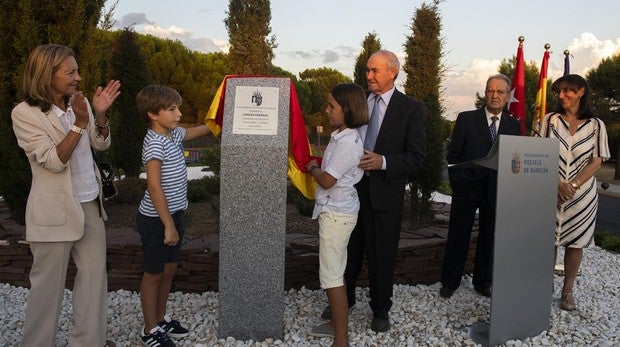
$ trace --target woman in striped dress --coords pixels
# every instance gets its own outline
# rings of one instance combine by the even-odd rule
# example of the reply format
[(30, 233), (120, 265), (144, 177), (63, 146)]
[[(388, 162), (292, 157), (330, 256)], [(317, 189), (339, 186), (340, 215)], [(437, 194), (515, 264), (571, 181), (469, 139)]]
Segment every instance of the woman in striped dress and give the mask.
[(583, 249), (592, 245), (598, 206), (597, 184), (594, 175), (601, 166), (602, 162), (610, 157), (605, 124), (593, 114), (591, 94), (591, 89), (583, 77), (573, 74), (561, 77), (553, 83), (552, 90), (558, 101), (555, 111), (546, 115), (541, 123), (541, 133), (544, 137), (557, 138), (560, 144), (559, 157), (558, 201), (557, 205), (555, 245), (565, 247), (564, 265), (565, 274), (560, 303), (560, 307), (565, 310), (572, 310), (576, 308), (573, 292), (573, 287), (583, 255)]

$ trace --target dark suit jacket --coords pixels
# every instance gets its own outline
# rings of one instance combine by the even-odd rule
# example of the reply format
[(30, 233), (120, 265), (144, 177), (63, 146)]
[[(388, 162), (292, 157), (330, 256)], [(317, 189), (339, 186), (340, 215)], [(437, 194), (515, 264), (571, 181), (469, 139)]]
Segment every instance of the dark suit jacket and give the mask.
[[(452, 134), (447, 156), (447, 162), (451, 165), (485, 157), (488, 153), (493, 144), (484, 108), (481, 108), (476, 110), (463, 112), (458, 115)], [(491, 169), (481, 168), (449, 168), (449, 176), (451, 185), (482, 179), (488, 176)], [(521, 135), (520, 121), (506, 112), (503, 112), (497, 133), (508, 135)]]
[(386, 161), (386, 170), (376, 170), (370, 172), (369, 185), (370, 202), (375, 210), (384, 211), (401, 211), (404, 197), (404, 187), (409, 176), (424, 165), (426, 153), (426, 114), (423, 104), (405, 95), (399, 91), (395, 90), (387, 107), (381, 127), (377, 136), (374, 152), (383, 155)]

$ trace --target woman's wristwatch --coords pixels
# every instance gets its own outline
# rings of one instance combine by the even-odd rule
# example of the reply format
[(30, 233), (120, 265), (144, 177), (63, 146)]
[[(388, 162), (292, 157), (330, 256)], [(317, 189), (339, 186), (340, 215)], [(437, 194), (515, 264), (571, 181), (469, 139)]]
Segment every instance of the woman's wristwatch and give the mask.
[(72, 131), (76, 133), (81, 135), (84, 131), (84, 128), (81, 128), (74, 124), (70, 129), (70, 131)]

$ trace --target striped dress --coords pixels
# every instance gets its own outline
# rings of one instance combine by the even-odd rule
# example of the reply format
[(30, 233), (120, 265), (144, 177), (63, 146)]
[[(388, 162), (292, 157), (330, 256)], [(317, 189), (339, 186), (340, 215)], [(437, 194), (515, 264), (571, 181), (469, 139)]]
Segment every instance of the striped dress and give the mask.
[[(557, 138), (560, 144), (559, 155), (559, 179), (565, 182), (573, 180), (577, 175), (588, 163), (590, 158), (599, 157), (606, 161), (610, 156), (606, 130), (604, 123), (597, 118), (590, 118), (580, 125), (575, 133), (571, 135), (569, 129), (569, 124), (557, 113), (549, 113), (544, 118), (541, 125), (541, 133), (543, 137)], [(593, 245), (593, 237), (597, 215), (598, 199), (596, 179), (594, 176), (582, 184), (572, 199), (559, 206), (556, 213), (556, 230), (555, 245), (576, 248), (584, 248)]]

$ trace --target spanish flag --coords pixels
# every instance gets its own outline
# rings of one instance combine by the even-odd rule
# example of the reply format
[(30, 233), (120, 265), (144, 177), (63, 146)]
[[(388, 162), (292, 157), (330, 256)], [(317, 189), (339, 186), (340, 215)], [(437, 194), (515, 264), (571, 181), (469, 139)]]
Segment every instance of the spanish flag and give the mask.
[[(308, 199), (314, 199), (316, 187), (315, 182), (311, 175), (307, 171), (305, 164), (313, 157), (306, 131), (305, 124), (294, 86), (291, 80), (290, 84), (289, 133), (288, 168), (287, 173), (289, 178), (295, 187)], [(205, 118), (205, 123), (215, 136), (220, 136), (223, 122), (226, 85), (227, 79), (236, 78), (259, 77), (271, 77), (269, 76), (255, 76), (227, 75), (221, 83), (216, 93)]]
[(540, 122), (546, 114), (547, 86), (547, 78), (548, 64), (550, 56), (549, 49), (551, 47), (546, 43), (538, 83), (538, 88), (536, 98), (535, 106), (535, 110), (532, 122), (532, 128), (533, 130), (531, 136), (539, 135), (537, 134), (540, 129)]

